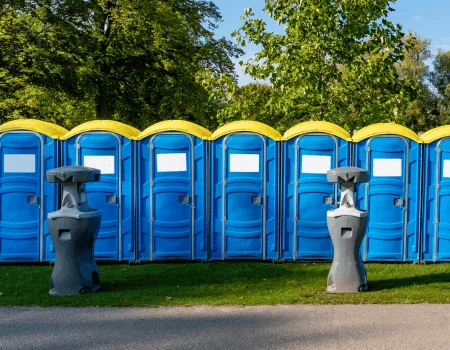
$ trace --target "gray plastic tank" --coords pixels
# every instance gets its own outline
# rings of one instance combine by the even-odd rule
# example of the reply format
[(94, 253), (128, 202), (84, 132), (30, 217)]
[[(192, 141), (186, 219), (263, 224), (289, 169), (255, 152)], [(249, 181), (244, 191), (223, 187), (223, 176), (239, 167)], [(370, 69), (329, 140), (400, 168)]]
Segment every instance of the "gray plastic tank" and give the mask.
[(46, 171), (47, 182), (63, 183), (63, 191), (61, 209), (48, 214), (50, 235), (55, 248), (56, 258), (50, 281), (49, 295), (63, 295), (84, 294), (96, 291), (100, 288), (100, 278), (94, 255), (94, 247), (101, 220), (101, 212), (88, 206), (84, 182), (100, 181), (100, 170), (81, 166), (67, 166)]
[(331, 293), (347, 293), (368, 291), (366, 272), (360, 254), (360, 247), (364, 236), (367, 223), (368, 212), (355, 208), (354, 191), (355, 193), (355, 183), (368, 182), (368, 172), (362, 169), (353, 167), (342, 167), (327, 171), (327, 178), (328, 182), (340, 183), (341, 199), (338, 209), (327, 211), (327, 224), (334, 247), (334, 251), (333, 262), (328, 277), (327, 291)]

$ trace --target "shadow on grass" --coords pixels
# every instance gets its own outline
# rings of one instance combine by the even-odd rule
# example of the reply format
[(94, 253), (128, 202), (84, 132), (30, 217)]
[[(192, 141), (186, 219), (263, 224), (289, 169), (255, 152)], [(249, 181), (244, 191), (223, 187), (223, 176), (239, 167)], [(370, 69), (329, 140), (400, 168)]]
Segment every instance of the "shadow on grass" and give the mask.
[(114, 291), (135, 290), (139, 288), (146, 289), (150, 287), (165, 288), (186, 288), (199, 287), (206, 288), (227, 285), (231, 287), (249, 287), (263, 285), (267, 288), (292, 281), (299, 285), (315, 284), (315, 281), (326, 281), (328, 266), (318, 266), (302, 270), (292, 265), (285, 265), (246, 263), (216, 263), (212, 264), (192, 265), (152, 265), (148, 265), (144, 268), (140, 267), (130, 269), (130, 273), (125, 274), (119, 280), (113, 270), (102, 274), (102, 285), (104, 291)]
[[(450, 271), (445, 273), (440, 273), (430, 274), (404, 278), (381, 279), (371, 280), (369, 278), (369, 291), (377, 291), (402, 288), (414, 286), (426, 285), (438, 283), (450, 283)], [(442, 290), (442, 284), (438, 287)]]

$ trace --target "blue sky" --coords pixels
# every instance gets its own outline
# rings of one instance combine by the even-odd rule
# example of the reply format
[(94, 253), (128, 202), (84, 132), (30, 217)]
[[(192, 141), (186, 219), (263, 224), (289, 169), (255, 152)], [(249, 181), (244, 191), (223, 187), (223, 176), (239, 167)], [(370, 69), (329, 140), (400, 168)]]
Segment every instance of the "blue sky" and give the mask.
[[(400, 23), (403, 27), (404, 32), (410, 30), (422, 37), (428, 37), (431, 41), (431, 49), (434, 53), (440, 50), (450, 51), (450, 0), (398, 0), (391, 6), (397, 10), (391, 14), (390, 19), (395, 23)], [(242, 23), (240, 19), (244, 12), (244, 8), (251, 7), (257, 17), (266, 19), (269, 24), (270, 29), (277, 30), (276, 23), (272, 24), (266, 14), (262, 10), (265, 0), (214, 0), (220, 11), (223, 17), (223, 21), (220, 25), (217, 31), (217, 36), (224, 36), (231, 39), (231, 33), (240, 27)], [(244, 75), (240, 66), (236, 60), (236, 72), (238, 73), (240, 85), (247, 84), (253, 80), (249, 77)], [(255, 45), (245, 48), (246, 53), (244, 60), (250, 57), (259, 50)]]

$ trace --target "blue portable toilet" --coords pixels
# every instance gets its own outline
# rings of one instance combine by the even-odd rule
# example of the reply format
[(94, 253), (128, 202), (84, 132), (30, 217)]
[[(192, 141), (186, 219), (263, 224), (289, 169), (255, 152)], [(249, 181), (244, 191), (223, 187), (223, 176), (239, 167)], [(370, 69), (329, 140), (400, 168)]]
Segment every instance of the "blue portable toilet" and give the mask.
[(28, 119), (21, 119), (8, 122), (0, 126), (1, 177), (0, 184), (0, 204), (1, 208), (0, 221), (0, 262), (40, 262), (48, 260), (53, 251), (48, 226), (47, 214), (58, 209), (59, 198), (58, 193), (58, 187), (45, 181), (46, 171), (59, 166), (60, 137), (65, 134), (68, 130), (54, 124), (38, 120)]
[(424, 161), (425, 165), (424, 178), (422, 246), (422, 260), (435, 262), (440, 261), (450, 261), (450, 126), (446, 125), (431, 130), (420, 136), (424, 144)]
[(135, 177), (136, 171), (135, 152), (135, 138), (139, 135), (140, 131), (133, 127), (116, 121), (108, 120), (94, 120), (82, 124), (76, 127), (63, 136), (63, 164), (87, 166), (101, 170), (100, 182), (86, 183), (86, 189), (89, 205), (101, 211), (102, 215), (101, 225), (95, 245), (94, 254), (97, 260), (130, 261), (135, 261)]
[(145, 261), (181, 259), (190, 260), (207, 260), (207, 175), (208, 171), (207, 160), (208, 145), (207, 140), (211, 132), (196, 124), (181, 120), (168, 120), (154, 124), (142, 132), (138, 137), (138, 166), (139, 170), (138, 191), (138, 204), (139, 212), (137, 226), (138, 259)]
[(329, 169), (350, 165), (351, 143), (351, 135), (342, 128), (332, 123), (321, 121), (309, 121), (297, 125), (287, 130), (283, 137), (282, 196), (282, 222), (280, 246), (282, 260), (331, 260), (333, 256), (333, 245), (328, 231), (326, 219), (327, 211), (336, 208), (338, 201), (338, 186), (327, 181), (326, 173)]
[(274, 129), (262, 123), (254, 121), (236, 121), (228, 124), (216, 130), (210, 138), (210, 171), (211, 213), (210, 260), (239, 259), (252, 259), (273, 260), (278, 259), (279, 214), (280, 145), (281, 135)]
[(422, 141), (416, 133), (406, 127), (389, 123), (381, 123), (368, 126), (360, 130), (353, 135), (354, 149), (354, 165), (369, 171), (369, 182), (357, 186), (356, 200), (359, 208), (370, 211), (365, 237), (361, 248), (364, 261), (419, 261), (419, 255), (421, 180), (422, 168)]

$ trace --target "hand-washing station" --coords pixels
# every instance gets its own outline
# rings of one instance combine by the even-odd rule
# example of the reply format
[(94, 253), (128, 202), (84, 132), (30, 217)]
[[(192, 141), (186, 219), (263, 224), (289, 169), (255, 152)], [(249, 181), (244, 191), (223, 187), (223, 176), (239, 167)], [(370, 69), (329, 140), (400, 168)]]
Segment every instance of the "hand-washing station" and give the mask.
[(55, 248), (56, 258), (50, 282), (50, 295), (65, 295), (89, 293), (100, 289), (100, 279), (98, 269), (94, 257), (94, 248), (95, 240), (99, 230), (101, 219), (101, 212), (88, 206), (84, 182), (100, 181), (100, 170), (79, 166), (67, 166), (50, 170), (46, 172), (47, 181), (57, 183), (63, 183), (63, 191), (61, 209), (48, 214), (49, 230)]
[(328, 276), (328, 282), (327, 291), (331, 293), (346, 293), (367, 291), (368, 289), (366, 272), (360, 254), (360, 247), (364, 236), (367, 223), (368, 212), (355, 208), (354, 192), (356, 183), (367, 182), (368, 174), (365, 170), (353, 167), (342, 167), (329, 170), (327, 173), (327, 181), (340, 184), (341, 198), (340, 204), (338, 208), (327, 212), (327, 224), (334, 247), (334, 253), (332, 266)]

